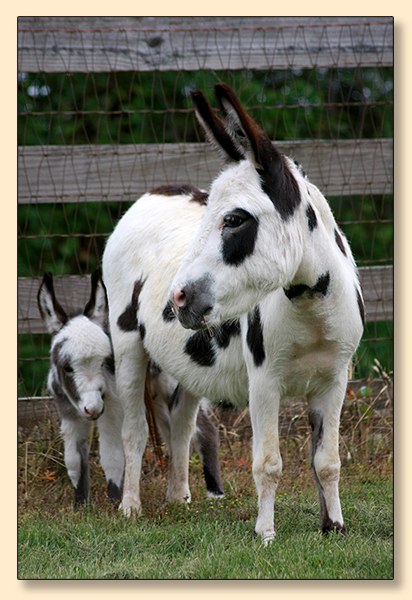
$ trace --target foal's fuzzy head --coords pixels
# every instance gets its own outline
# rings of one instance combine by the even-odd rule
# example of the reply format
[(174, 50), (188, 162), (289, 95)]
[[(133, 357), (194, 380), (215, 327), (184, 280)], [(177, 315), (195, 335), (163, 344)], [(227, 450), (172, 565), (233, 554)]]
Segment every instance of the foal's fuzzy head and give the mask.
[(97, 419), (104, 411), (104, 396), (111, 384), (110, 380), (113, 374), (113, 360), (110, 339), (106, 332), (108, 309), (106, 291), (99, 272), (95, 271), (92, 276), (92, 288), (90, 298), (83, 311), (74, 311), (68, 314), (56, 299), (52, 275), (46, 271), (38, 293), (38, 304), (40, 312), (48, 330), (52, 334), (51, 357), (48, 385), (52, 394), (61, 401), (69, 402), (76, 413), (89, 420)]

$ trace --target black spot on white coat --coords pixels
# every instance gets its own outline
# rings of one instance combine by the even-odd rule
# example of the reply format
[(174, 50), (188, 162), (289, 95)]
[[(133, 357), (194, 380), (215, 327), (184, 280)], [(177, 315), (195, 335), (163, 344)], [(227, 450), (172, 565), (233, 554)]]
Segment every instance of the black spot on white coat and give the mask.
[(357, 299), (360, 316), (361, 316), (362, 324), (365, 325), (365, 320), (366, 322), (365, 315), (365, 307), (363, 299), (361, 294), (359, 290), (356, 288)]
[(294, 285), (286, 289), (284, 287), (284, 292), (288, 299), (291, 300), (299, 297), (305, 294), (305, 297), (312, 298), (316, 296), (321, 296), (325, 297), (329, 291), (330, 281), (330, 274), (328, 270), (327, 272), (319, 277), (315, 285), (311, 287), (305, 284), (300, 284)]
[(228, 347), (230, 342), (233, 337), (238, 337), (241, 333), (240, 322), (237, 318), (236, 320), (227, 321), (223, 323), (219, 326), (212, 329), (212, 334), (217, 343), (218, 347), (224, 349)]
[(336, 228), (335, 228), (334, 234), (335, 232), (335, 240), (339, 248), (345, 257), (347, 255), (343, 242), (342, 238), (340, 234)]
[(149, 191), (150, 194), (155, 194), (167, 196), (171, 196), (184, 195), (191, 196), (190, 200), (198, 203), (203, 206), (207, 204), (208, 197), (208, 193), (201, 190), (195, 186), (188, 184), (168, 184), (159, 186)]
[(227, 265), (238, 266), (242, 264), (247, 257), (253, 254), (254, 249), (258, 233), (258, 229), (259, 225), (257, 220), (244, 210), (237, 209), (229, 215), (243, 221), (240, 225), (235, 227), (224, 225), (221, 233), (222, 243), (222, 252), (223, 260)]
[(144, 282), (140, 280), (137, 280), (134, 285), (131, 301), (122, 314), (118, 317), (117, 324), (119, 328), (123, 331), (127, 332), (136, 331), (138, 327), (137, 313), (139, 306), (138, 299), (143, 286)]
[(283, 220), (285, 221), (292, 217), (295, 211), (300, 204), (301, 199), (299, 187), (293, 175), (290, 171), (284, 156), (280, 156), (280, 160), (268, 160), (264, 168), (257, 170), (261, 178), (261, 185), (263, 190), (269, 197)]
[(246, 339), (248, 347), (252, 354), (255, 366), (258, 367), (262, 365), (266, 357), (265, 353), (262, 326), (259, 305), (257, 305), (253, 311), (248, 314), (248, 327)]
[(200, 366), (209, 367), (214, 365), (216, 361), (216, 354), (211, 333), (207, 330), (200, 330), (188, 338), (185, 345), (184, 352), (189, 355), (191, 360)]
[(314, 210), (311, 204), (308, 204), (306, 211), (306, 215), (308, 220), (308, 225), (309, 229), (311, 232), (316, 228), (318, 224), (317, 222), (317, 218)]

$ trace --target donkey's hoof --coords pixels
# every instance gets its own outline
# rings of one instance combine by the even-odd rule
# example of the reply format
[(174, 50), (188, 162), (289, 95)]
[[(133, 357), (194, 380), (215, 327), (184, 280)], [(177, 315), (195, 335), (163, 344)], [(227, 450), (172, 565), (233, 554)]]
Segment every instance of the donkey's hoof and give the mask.
[(264, 548), (265, 547), (269, 545), (274, 541), (276, 536), (276, 532), (272, 532), (272, 533), (262, 536), (261, 537), (261, 544)]
[(345, 523), (341, 524), (337, 522), (333, 522), (329, 520), (329, 522), (323, 525), (322, 528), (322, 532), (325, 536), (329, 534), (329, 533), (333, 533), (340, 534), (340, 537), (346, 538), (349, 536), (348, 535)]
[(141, 513), (141, 503), (130, 499), (124, 498), (122, 502), (120, 503), (119, 507), (119, 511), (123, 512), (124, 515), (129, 518), (134, 518), (138, 517)]

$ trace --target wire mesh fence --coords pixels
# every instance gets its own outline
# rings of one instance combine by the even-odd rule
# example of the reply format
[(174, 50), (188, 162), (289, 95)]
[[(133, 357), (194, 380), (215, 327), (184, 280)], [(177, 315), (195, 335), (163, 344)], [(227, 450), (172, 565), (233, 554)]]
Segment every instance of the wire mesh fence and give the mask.
[(161, 184), (189, 182), (206, 189), (221, 166), (196, 123), (189, 91), (200, 88), (213, 105), (212, 84), (223, 80), (235, 90), (250, 115), (258, 121), (282, 152), (294, 156), (329, 200), (337, 220), (350, 241), (361, 273), (369, 316), (353, 376), (370, 376), (376, 357), (387, 372), (393, 369), (393, 59), (393, 20), (389, 18), (176, 18), (69, 18), (29, 17), (19, 19), (18, 78), (19, 209), (18, 214), (19, 319), (19, 397), (31, 397), (44, 393), (49, 342), (36, 307), (36, 293), (44, 270), (51, 270), (58, 278), (60, 296), (70, 305), (74, 298), (81, 304), (87, 297), (87, 275), (100, 263), (104, 243), (120, 216), (141, 193)]

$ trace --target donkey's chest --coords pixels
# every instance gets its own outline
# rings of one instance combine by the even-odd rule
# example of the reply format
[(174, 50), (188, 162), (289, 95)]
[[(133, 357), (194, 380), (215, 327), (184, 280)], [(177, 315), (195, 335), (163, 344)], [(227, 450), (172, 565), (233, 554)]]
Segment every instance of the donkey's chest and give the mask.
[(339, 360), (338, 348), (336, 342), (324, 340), (318, 340), (311, 344), (301, 344), (294, 341), (286, 354), (281, 377), (282, 387), (285, 391), (285, 395), (290, 396), (295, 396), (306, 395), (318, 389), (324, 385), (333, 378), (336, 371)]
[(333, 330), (325, 314), (315, 311), (308, 311), (299, 315), (295, 310), (291, 310), (289, 304), (284, 302), (280, 294), (274, 311), (273, 305), (269, 306), (271, 318), (267, 318), (269, 308), (262, 305), (263, 319), (267, 319), (269, 325), (263, 328), (263, 336), (268, 356), (268, 360), (272, 362), (273, 367), (271, 371), (275, 376), (285, 396), (292, 396), (305, 395), (322, 386), (333, 378), (341, 362), (342, 356), (338, 332)]

